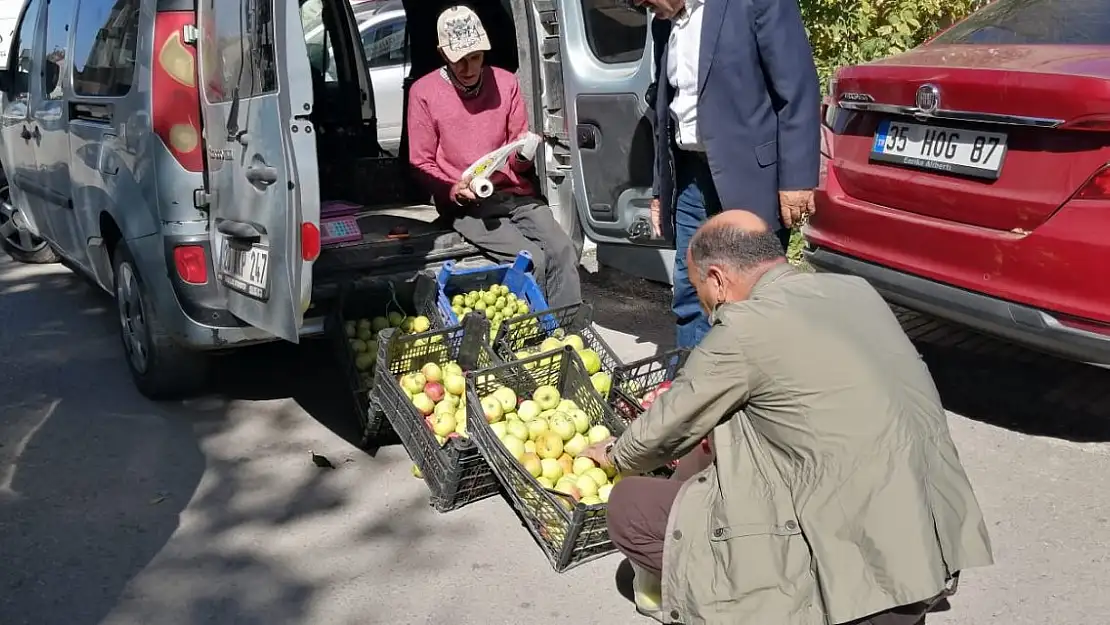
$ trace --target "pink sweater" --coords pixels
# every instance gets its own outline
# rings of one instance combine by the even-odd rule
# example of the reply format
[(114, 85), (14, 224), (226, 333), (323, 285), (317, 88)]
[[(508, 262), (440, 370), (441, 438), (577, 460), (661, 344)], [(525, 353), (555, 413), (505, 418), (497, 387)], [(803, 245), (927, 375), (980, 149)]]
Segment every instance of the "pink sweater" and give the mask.
[[(410, 89), (407, 127), (409, 144), (409, 160), (422, 184), (427, 188), (441, 208), (459, 208), (449, 196), (450, 189), (459, 179), (463, 171), (479, 158), (515, 139), (528, 130), (527, 116), (516, 77), (508, 71), (494, 67), (485, 67), (482, 87), (478, 95), (470, 99), (463, 99), (453, 84), (438, 69), (415, 81)], [(518, 195), (533, 195), (533, 187), (521, 174), (532, 164), (511, 158), (508, 172), (494, 174), (490, 179), (497, 191)]]

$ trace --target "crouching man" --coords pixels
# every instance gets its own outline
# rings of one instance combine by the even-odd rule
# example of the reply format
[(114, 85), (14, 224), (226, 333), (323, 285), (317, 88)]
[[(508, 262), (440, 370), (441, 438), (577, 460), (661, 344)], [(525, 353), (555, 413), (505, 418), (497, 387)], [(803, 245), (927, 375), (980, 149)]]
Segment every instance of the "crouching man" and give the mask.
[(452, 6), (441, 13), (437, 22), (439, 49), (447, 65), (417, 80), (410, 89), (407, 126), (410, 163), (427, 190), (431, 193), (441, 214), (453, 219), (453, 226), (464, 238), (498, 262), (509, 262), (523, 249), (533, 257), (535, 276), (550, 306), (557, 307), (581, 302), (577, 252), (573, 243), (525, 175), (531, 166), (537, 145), (530, 144), (511, 157), (507, 171), (491, 175), (495, 193), (481, 200), (470, 188), (470, 180), (461, 178), (464, 171), (482, 156), (528, 134), (528, 121), (517, 78), (510, 72), (485, 64), (485, 53), (491, 49), (488, 37), (479, 17), (468, 7)]
[[(885, 302), (866, 281), (853, 277), (795, 271), (786, 261), (779, 238), (753, 213), (736, 210), (713, 216), (692, 236), (687, 255), (691, 281), (713, 324), (673, 384), (618, 438), (589, 447), (583, 452), (603, 466), (635, 475), (656, 469), (684, 455), (673, 478), (627, 477), (610, 494), (607, 515), (611, 540), (633, 563), (638, 610), (663, 622), (712, 625), (921, 625), (930, 607), (952, 592), (960, 571), (994, 562), (982, 513), (949, 432), (945, 413), (930, 373)], [(698, 443), (712, 432), (712, 454), (705, 454)]]

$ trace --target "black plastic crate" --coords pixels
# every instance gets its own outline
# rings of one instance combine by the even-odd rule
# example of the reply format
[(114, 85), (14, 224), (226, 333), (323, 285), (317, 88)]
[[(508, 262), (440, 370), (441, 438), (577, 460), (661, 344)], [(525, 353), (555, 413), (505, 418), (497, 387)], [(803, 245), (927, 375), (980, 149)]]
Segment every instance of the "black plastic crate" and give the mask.
[[(355, 289), (346, 289), (339, 295), (339, 305), (334, 307), (326, 321), (325, 332), (344, 372), (353, 396), (353, 408), (362, 430), (362, 445), (369, 446), (379, 444), (390, 435), (389, 424), (373, 401), (372, 392), (375, 381), (374, 374), (380, 345), (373, 347), (365, 353), (370, 355), (373, 363), (370, 367), (360, 370), (356, 361), (357, 355), (348, 332), (348, 321), (356, 325), (356, 339), (359, 319), (387, 318), (391, 311), (410, 319), (423, 316), (428, 319), (430, 329), (442, 329), (443, 325), (435, 309), (436, 288), (435, 277), (431, 272), (418, 272), (412, 280), (368, 282)], [(370, 328), (377, 340), (377, 332)]]
[[(564, 494), (543, 486), (506, 448), (485, 418), (476, 418), (471, 421), (470, 433), (525, 524), (557, 572), (562, 572), (616, 551), (608, 535), (605, 503), (583, 504)], [(561, 397), (573, 400), (587, 416), (591, 426), (605, 425), (614, 437), (623, 433), (624, 426), (592, 386), (579, 358), (575, 356), (572, 348), (567, 347), (560, 351), (549, 352), (502, 364), (468, 374), (468, 414), (485, 416), (481, 400), (502, 386), (512, 389), (519, 399), (530, 398), (539, 386), (552, 385), (559, 391)]]
[(592, 324), (593, 308), (585, 302), (519, 316), (501, 324), (493, 343), (494, 350), (505, 363), (546, 351), (543, 344), (549, 337), (564, 341), (574, 334), (580, 337), (584, 348), (591, 350), (599, 356), (600, 370), (611, 374), (623, 364)]
[(466, 379), (462, 378), (463, 392), (457, 396), (461, 406), (467, 407), (465, 425), (460, 436), (455, 433), (441, 439), (433, 432), (431, 424), (402, 387), (402, 377), (419, 372), (430, 362), (442, 368), (448, 362), (455, 362), (464, 372), (489, 367), (499, 362), (486, 343), (489, 330), (488, 320), (482, 315), (472, 315), (460, 326), (418, 334), (401, 335), (392, 329), (384, 331), (380, 342), (374, 395), (378, 404), (423, 477), (432, 494), (432, 504), (439, 512), (446, 512), (498, 493), (499, 484), (474, 442), (467, 436), (472, 414), (465, 399)]
[(673, 381), (685, 363), (689, 355), (689, 349), (680, 348), (665, 352), (618, 367), (613, 373), (612, 384), (608, 400), (616, 415), (626, 422), (630, 422), (643, 413), (642, 400), (644, 395), (659, 388), (663, 383)]

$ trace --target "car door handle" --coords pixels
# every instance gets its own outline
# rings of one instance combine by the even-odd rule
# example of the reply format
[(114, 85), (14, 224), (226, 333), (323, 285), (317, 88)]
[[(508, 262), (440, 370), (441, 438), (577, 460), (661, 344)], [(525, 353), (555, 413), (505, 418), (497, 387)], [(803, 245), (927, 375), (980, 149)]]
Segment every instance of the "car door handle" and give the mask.
[(255, 165), (247, 168), (246, 173), (246, 177), (251, 184), (257, 187), (267, 187), (275, 183), (278, 177), (278, 173), (275, 167), (259, 165)]
[(27, 126), (23, 126), (20, 136), (27, 142), (31, 142), (32, 134)]
[(35, 126), (32, 133), (32, 136), (36, 142), (40, 144), (42, 136), (39, 127)]
[(234, 239), (247, 240), (255, 241), (260, 240), (265, 233), (265, 228), (257, 224), (235, 220), (223, 219), (219, 219), (216, 225), (218, 232)]

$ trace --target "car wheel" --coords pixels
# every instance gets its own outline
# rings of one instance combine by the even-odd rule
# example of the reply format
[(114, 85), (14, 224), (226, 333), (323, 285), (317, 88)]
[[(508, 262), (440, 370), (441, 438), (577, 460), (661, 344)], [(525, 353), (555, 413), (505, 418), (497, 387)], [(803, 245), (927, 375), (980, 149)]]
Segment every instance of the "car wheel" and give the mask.
[(126, 360), (137, 388), (146, 397), (153, 400), (179, 399), (200, 391), (207, 379), (209, 359), (206, 355), (183, 348), (170, 337), (149, 298), (145, 285), (133, 259), (125, 245), (121, 242), (113, 255), (115, 293), (122, 341)]
[(22, 263), (31, 264), (48, 264), (58, 262), (60, 258), (46, 240), (36, 236), (26, 229), (21, 217), (11, 201), (9, 184), (4, 176), (0, 175), (0, 248), (15, 260)]

